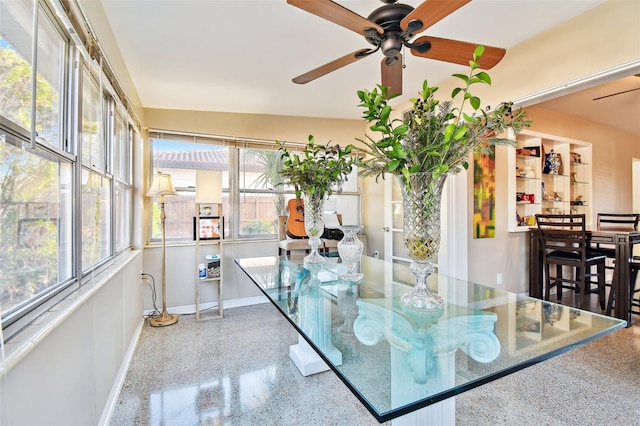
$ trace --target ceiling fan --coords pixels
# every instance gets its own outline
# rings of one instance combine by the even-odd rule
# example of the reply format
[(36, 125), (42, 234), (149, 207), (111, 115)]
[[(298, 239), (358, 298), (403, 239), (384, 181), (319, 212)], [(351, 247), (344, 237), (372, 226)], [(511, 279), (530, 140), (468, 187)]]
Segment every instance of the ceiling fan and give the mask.
[[(424, 36), (412, 40), (415, 35), (425, 30), (466, 4), (472, 0), (426, 0), (415, 8), (411, 6), (399, 3), (395, 0), (381, 0), (385, 5), (375, 10), (366, 18), (330, 0), (287, 0), (287, 3), (344, 27), (364, 36), (365, 40), (374, 47), (358, 50), (321, 66), (294, 78), (293, 83), (305, 84), (338, 69), (368, 56), (380, 50), (384, 56), (381, 63), (381, 84), (390, 87), (389, 95), (402, 93), (402, 48), (406, 47), (416, 56), (464, 65), (467, 65), (477, 44), (428, 36)], [(505, 49), (485, 45), (485, 51), (480, 60), (480, 64), (483, 69), (489, 69), (496, 65), (506, 53)]]

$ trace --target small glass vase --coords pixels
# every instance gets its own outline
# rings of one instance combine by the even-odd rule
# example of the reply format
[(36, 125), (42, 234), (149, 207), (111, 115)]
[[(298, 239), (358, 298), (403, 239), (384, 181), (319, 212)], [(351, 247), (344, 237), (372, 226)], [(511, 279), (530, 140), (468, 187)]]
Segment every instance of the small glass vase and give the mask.
[(397, 177), (402, 190), (404, 243), (411, 261), (410, 269), (416, 278), (415, 288), (401, 297), (402, 304), (408, 309), (423, 310), (435, 310), (442, 309), (444, 305), (443, 298), (428, 288), (427, 283), (428, 276), (435, 270), (434, 263), (440, 247), (440, 212), (442, 191), (447, 175), (442, 173), (437, 179), (433, 179), (431, 173), (420, 173), (409, 175), (409, 187), (406, 186), (402, 176)]
[(360, 281), (363, 277), (363, 274), (355, 271), (357, 264), (361, 258), (363, 250), (363, 244), (357, 236), (357, 234), (362, 227), (358, 225), (344, 225), (340, 227), (344, 234), (343, 238), (337, 243), (337, 250), (342, 261), (346, 266), (347, 270), (345, 274), (340, 275), (339, 279), (356, 282)]
[(317, 193), (303, 192), (304, 210), (304, 221), (305, 231), (309, 239), (309, 244), (311, 248), (310, 253), (303, 260), (304, 265), (323, 265), (326, 259), (318, 253), (318, 248), (321, 242), (320, 238), (324, 230), (324, 206), (325, 198), (323, 193)]

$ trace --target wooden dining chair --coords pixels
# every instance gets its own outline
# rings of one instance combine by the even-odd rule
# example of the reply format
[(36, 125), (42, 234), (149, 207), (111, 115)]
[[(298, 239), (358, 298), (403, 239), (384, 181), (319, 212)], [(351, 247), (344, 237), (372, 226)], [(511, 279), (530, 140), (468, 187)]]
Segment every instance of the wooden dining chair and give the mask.
[(609, 229), (614, 230), (621, 230), (619, 229), (628, 230), (637, 230), (640, 219), (640, 214), (634, 213), (597, 213), (597, 230), (605, 230)]
[(630, 261), (631, 274), (630, 275), (631, 279), (630, 286), (630, 304), (629, 302), (630, 311), (629, 312), (633, 314), (640, 315), (640, 288), (637, 287), (637, 278), (640, 271), (640, 256), (634, 256)]
[[(640, 214), (634, 213), (597, 213), (597, 229), (600, 231), (633, 231), (638, 229), (640, 218)], [(616, 275), (615, 262), (616, 252), (615, 247), (611, 244), (596, 243), (592, 246), (592, 250), (599, 254), (605, 255), (607, 259), (605, 266), (606, 270), (612, 271), (612, 277), (611, 281), (605, 281), (605, 286), (610, 288), (608, 300), (608, 304), (613, 301), (613, 295), (611, 291), (611, 283), (615, 281), (615, 273)], [(606, 312), (610, 312), (609, 307)]]
[[(629, 259), (630, 276), (629, 291), (629, 313), (631, 314), (640, 315), (640, 289), (637, 285), (637, 278), (640, 271), (640, 256), (635, 256)], [(607, 315), (611, 315), (616, 296), (614, 291), (611, 291), (608, 299), (606, 313)]]
[[(545, 300), (549, 300), (551, 289), (555, 287), (558, 301), (562, 301), (563, 289), (572, 289), (575, 293), (580, 294), (582, 299), (581, 304), (589, 294), (596, 292), (601, 309), (605, 311), (605, 256), (591, 251), (589, 245), (586, 229), (585, 214), (563, 215), (550, 215), (536, 214), (536, 221), (541, 241), (545, 283), (544, 296)], [(572, 268), (573, 273), (567, 276), (562, 273), (564, 267)], [(551, 275), (551, 265), (555, 265), (555, 276)], [(594, 284), (598, 284), (596, 288), (592, 288)]]
[[(632, 213), (597, 213), (597, 230), (602, 231), (617, 231), (615, 230), (630, 231), (637, 230), (640, 219), (640, 214)], [(606, 256), (615, 259), (615, 247), (598, 243), (593, 246), (593, 249)]]

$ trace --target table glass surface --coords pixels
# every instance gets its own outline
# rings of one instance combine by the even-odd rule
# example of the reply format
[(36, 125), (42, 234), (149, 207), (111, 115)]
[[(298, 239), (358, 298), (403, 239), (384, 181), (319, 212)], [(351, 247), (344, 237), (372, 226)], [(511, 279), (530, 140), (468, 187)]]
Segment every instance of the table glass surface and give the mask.
[(486, 286), (434, 274), (429, 279), (429, 286), (445, 299), (445, 307), (439, 312), (419, 313), (404, 309), (399, 300), (401, 295), (412, 289), (414, 278), (406, 264), (384, 261), (364, 256), (359, 264), (364, 279), (356, 284), (337, 278), (347, 270), (338, 258), (328, 258), (321, 268), (309, 270), (302, 265), (302, 255), (235, 259), (238, 265), (279, 310), (380, 423), (446, 399), (559, 354), (625, 326), (622, 320), (556, 304)]

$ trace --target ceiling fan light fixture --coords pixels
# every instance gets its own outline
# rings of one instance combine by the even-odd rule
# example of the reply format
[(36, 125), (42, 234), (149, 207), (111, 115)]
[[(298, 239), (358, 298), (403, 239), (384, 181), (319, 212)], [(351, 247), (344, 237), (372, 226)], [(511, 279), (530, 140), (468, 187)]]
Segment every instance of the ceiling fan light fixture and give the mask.
[(383, 54), (387, 57), (394, 57), (400, 53), (403, 45), (403, 39), (399, 35), (393, 34), (382, 38), (380, 46)]

